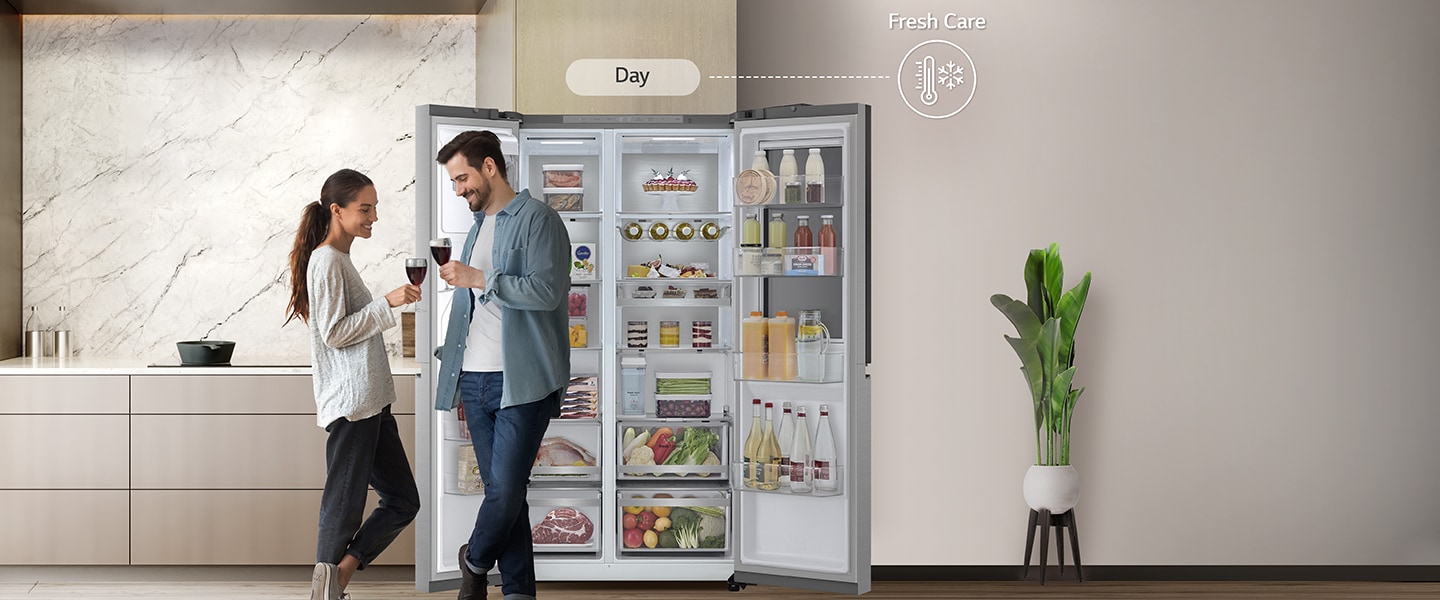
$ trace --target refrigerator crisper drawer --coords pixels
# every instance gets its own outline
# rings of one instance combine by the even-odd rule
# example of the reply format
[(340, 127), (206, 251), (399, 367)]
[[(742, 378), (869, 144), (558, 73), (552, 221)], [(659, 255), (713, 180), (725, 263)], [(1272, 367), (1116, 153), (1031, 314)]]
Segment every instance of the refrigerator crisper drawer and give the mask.
[(655, 489), (626, 489), (618, 492), (618, 515), (621, 525), (620, 552), (624, 555), (656, 555), (701, 553), (720, 554), (728, 552), (730, 545), (730, 496), (728, 491), (678, 488), (669, 490)]
[(576, 480), (598, 480), (601, 476), (602, 469), (598, 462), (602, 431), (600, 422), (592, 420), (552, 420), (544, 437), (531, 472), (533, 481)]
[(602, 504), (600, 490), (568, 489), (533, 489), (528, 492), (529, 518), (532, 528), (533, 547), (536, 552), (576, 553), (598, 553), (600, 549)]
[(728, 478), (727, 456), (729, 428), (726, 422), (707, 420), (627, 420), (619, 423), (617, 439), (620, 446), (620, 464), (616, 478), (624, 480), (686, 479), (697, 482), (709, 481), (725, 482)]

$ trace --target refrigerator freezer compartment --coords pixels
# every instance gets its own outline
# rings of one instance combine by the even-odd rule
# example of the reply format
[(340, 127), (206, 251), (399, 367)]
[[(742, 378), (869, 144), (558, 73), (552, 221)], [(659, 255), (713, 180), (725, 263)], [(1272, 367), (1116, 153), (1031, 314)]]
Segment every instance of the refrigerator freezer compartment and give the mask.
[(599, 553), (602, 533), (602, 499), (600, 490), (572, 489), (531, 489), (527, 495), (534, 550), (538, 552), (579, 553)]
[(602, 469), (599, 462), (602, 427), (598, 421), (584, 421), (552, 420), (537, 454), (532, 471), (532, 480), (596, 480), (600, 478)]
[(810, 474), (810, 489), (806, 491), (795, 491), (793, 484), (782, 481), (775, 489), (765, 489), (751, 483), (747, 477), (747, 465), (743, 463), (731, 464), (731, 475), (732, 489), (738, 492), (747, 493), (778, 494), (786, 495), (822, 497), (844, 495), (844, 466), (831, 467), (826, 470), (826, 475), (835, 484), (822, 489), (814, 484), (814, 477), (817, 471), (813, 466), (805, 466), (806, 472)]
[(729, 429), (727, 422), (708, 420), (678, 421), (643, 420), (627, 420), (617, 425), (620, 462), (617, 478), (621, 480), (659, 480), (683, 478), (722, 481), (729, 475), (726, 463)]
[(618, 516), (621, 526), (620, 553), (625, 556), (685, 555), (695, 553), (727, 553), (730, 547), (730, 497), (726, 490), (677, 489), (623, 489), (618, 492)]

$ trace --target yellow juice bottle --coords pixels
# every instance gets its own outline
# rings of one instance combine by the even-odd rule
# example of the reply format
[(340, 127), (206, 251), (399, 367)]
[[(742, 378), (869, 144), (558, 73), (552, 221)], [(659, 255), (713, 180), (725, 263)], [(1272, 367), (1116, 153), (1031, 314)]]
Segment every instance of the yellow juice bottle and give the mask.
[(768, 322), (769, 357), (768, 366), (769, 380), (792, 381), (797, 378), (796, 341), (796, 321), (785, 311), (779, 311)]
[(767, 379), (767, 365), (768, 337), (767, 320), (760, 311), (752, 311), (749, 317), (742, 320), (742, 379)]

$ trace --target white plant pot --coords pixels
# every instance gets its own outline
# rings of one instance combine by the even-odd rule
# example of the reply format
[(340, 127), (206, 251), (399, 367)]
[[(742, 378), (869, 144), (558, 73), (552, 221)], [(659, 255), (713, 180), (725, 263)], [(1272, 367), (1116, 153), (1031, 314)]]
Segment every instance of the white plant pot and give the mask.
[(1023, 484), (1023, 494), (1028, 505), (1035, 510), (1048, 510), (1052, 514), (1061, 514), (1073, 508), (1078, 501), (1080, 489), (1080, 479), (1073, 466), (1042, 466), (1036, 465), (1030, 467), (1025, 476)]

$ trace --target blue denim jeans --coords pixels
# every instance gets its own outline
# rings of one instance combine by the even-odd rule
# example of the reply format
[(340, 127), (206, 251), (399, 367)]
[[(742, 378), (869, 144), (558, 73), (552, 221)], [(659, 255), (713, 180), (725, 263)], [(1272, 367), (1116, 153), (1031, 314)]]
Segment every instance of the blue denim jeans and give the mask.
[(558, 414), (564, 387), (539, 401), (501, 409), (503, 372), (461, 372), (459, 390), (484, 487), (484, 500), (479, 510), (469, 543), (467, 560), (483, 573), (498, 563), (502, 577), (502, 591), (507, 597), (513, 594), (533, 596), (537, 593), (527, 491), (531, 469), (550, 420)]
[[(388, 405), (377, 415), (355, 422), (340, 418), (327, 426), (327, 476), (321, 502), (316, 562), (338, 564), (346, 554), (356, 556), (362, 570), (381, 553), (415, 517), (420, 508), (420, 498), (411, 468), (399, 435), (397, 423)], [(378, 507), (362, 522), (369, 487), (373, 487), (379, 497)]]

